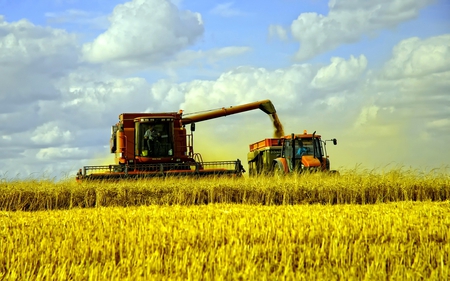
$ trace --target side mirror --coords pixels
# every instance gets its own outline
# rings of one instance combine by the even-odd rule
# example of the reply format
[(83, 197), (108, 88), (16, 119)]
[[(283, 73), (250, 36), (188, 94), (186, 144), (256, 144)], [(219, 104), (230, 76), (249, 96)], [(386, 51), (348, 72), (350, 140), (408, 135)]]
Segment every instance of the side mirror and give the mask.
[(191, 123), (190, 129), (192, 133), (193, 132), (195, 131), (195, 123)]
[(336, 145), (337, 145), (337, 139), (334, 138), (333, 140), (333, 144)]

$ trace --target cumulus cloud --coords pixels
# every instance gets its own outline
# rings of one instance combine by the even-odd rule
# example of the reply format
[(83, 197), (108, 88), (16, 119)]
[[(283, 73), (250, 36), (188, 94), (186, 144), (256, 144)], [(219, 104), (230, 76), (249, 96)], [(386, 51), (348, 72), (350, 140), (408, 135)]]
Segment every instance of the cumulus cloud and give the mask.
[(331, 58), (331, 64), (325, 67), (323, 67), (319, 70), (314, 78), (311, 83), (315, 88), (320, 88), (324, 89), (326, 88), (336, 90), (343, 86), (347, 86), (350, 82), (358, 80), (363, 72), (367, 66), (367, 60), (364, 55), (360, 55), (360, 57), (356, 58), (352, 55), (348, 61), (342, 58), (336, 57)]
[(392, 104), (408, 106), (409, 103), (420, 100), (420, 104), (430, 103), (430, 105), (444, 106), (443, 101), (449, 98), (445, 91), (450, 88), (450, 62), (449, 58), (450, 52), (450, 35), (442, 35), (424, 39), (412, 38), (402, 41), (393, 48), (392, 57), (384, 65), (376, 81), (378, 88), (386, 95), (382, 95), (387, 99), (395, 90), (395, 96), (400, 96), (402, 99), (395, 99), (391, 98), (387, 101)]
[[(25, 150), (52, 144), (60, 144), (68, 139), (69, 135), (62, 133), (62, 139), (56, 142), (50, 140), (52, 134), (59, 134), (50, 126), (41, 128), (49, 130), (50, 136), (43, 132), (39, 134), (40, 140), (32, 138), (37, 136), (34, 131), (47, 122), (54, 121), (59, 110), (53, 111), (46, 118), (40, 115), (43, 110), (47, 110), (48, 103), (59, 103), (61, 99), (61, 93), (57, 88), (55, 83), (77, 67), (79, 50), (76, 36), (60, 29), (37, 26), (26, 20), (8, 23), (0, 16), (0, 123), (1, 121), (0, 132), (1, 136), (0, 145), (5, 148), (0, 157), (6, 161), (11, 160), (3, 167), (3, 172), (27, 165), (22, 162), (13, 162), (19, 161), (31, 155), (25, 155)], [(27, 159), (35, 159), (33, 155)]]
[(185, 95), (184, 89), (181, 87), (177, 87), (177, 84), (166, 80), (159, 80), (151, 86), (151, 93), (155, 101), (154, 104), (158, 104), (158, 107), (153, 106), (149, 105), (145, 111), (150, 112), (157, 110), (164, 111), (173, 112), (179, 110), (178, 106), (184, 101)]
[(71, 70), (76, 64), (78, 59), (77, 54), (76, 37), (63, 30), (44, 27), (36, 26), (26, 20), (21, 20), (17, 22), (9, 23), (0, 16), (0, 77), (2, 77), (0, 85), (0, 111), (3, 113), (16, 111), (26, 105), (39, 100), (50, 100), (58, 98), (58, 93), (55, 89), (53, 84), (58, 78), (63, 76)]
[[(150, 105), (156, 104), (150, 92), (150, 86), (146, 80), (142, 78), (136, 77), (122, 79), (92, 74), (90, 71), (83, 72), (79, 71), (72, 74), (61, 80), (58, 86), (62, 94), (63, 99), (61, 103), (53, 105), (61, 112), (64, 120), (70, 120), (72, 115), (78, 118), (71, 126), (79, 130), (83, 130), (96, 128), (108, 131), (110, 126), (117, 121), (117, 116), (123, 112), (130, 112), (143, 111)], [(49, 118), (55, 109), (50, 107), (41, 113)], [(77, 141), (84, 142), (89, 136), (83, 135)], [(90, 80), (86, 81), (91, 73)], [(151, 109), (155, 109), (153, 105)]]
[(79, 149), (78, 147), (70, 147), (64, 148), (66, 147), (59, 148), (53, 147), (49, 147), (47, 148), (43, 148), (39, 150), (36, 154), (36, 158), (42, 160), (48, 160), (53, 161), (51, 160), (73, 159), (84, 159), (89, 158), (89, 151)]
[(40, 144), (56, 146), (69, 141), (73, 138), (70, 130), (60, 128), (53, 122), (49, 122), (40, 126), (34, 131), (32, 135), (31, 140), (37, 144)]
[[(445, 35), (422, 39), (412, 38), (399, 42), (393, 49), (392, 57), (385, 64), (379, 73), (368, 77), (361, 89), (365, 94), (366, 99), (362, 100), (358, 116), (354, 122), (354, 128), (360, 135), (360, 139), (367, 143), (368, 149), (388, 140), (388, 147), (395, 147), (396, 151), (388, 149), (389, 153), (380, 153), (378, 162), (389, 160), (404, 163), (408, 163), (417, 168), (428, 168), (444, 164), (449, 156), (443, 149), (450, 140), (450, 98), (448, 94), (450, 90), (450, 64), (441, 65), (441, 61), (445, 62), (449, 60), (447, 50), (450, 43), (450, 37)], [(418, 156), (412, 153), (419, 147), (427, 147), (432, 142), (435, 149), (425, 150)], [(434, 66), (427, 66), (427, 57), (431, 57), (430, 62), (437, 62)], [(416, 57), (423, 56), (423, 60)], [(377, 158), (372, 155), (372, 160)], [(384, 154), (384, 158), (380, 156)]]
[[(185, 93), (185, 101), (180, 108), (190, 111), (199, 111), (211, 108), (218, 108), (251, 102), (266, 99), (273, 99), (275, 105), (283, 118), (283, 112), (293, 113), (284, 117), (291, 121), (300, 119), (306, 122), (308, 116), (318, 111), (326, 112), (335, 110), (339, 112), (345, 109), (344, 105), (346, 100), (358, 101), (358, 95), (347, 89), (354, 89), (356, 81), (361, 74), (363, 69), (348, 71), (354, 65), (358, 65), (353, 61), (358, 60), (352, 57), (347, 60), (340, 58), (335, 60), (348, 67), (337, 67), (338, 74), (331, 71), (324, 75), (324, 69), (334, 68), (333, 63), (322, 68), (308, 64), (299, 64), (274, 70), (252, 67), (238, 67), (223, 74), (215, 80), (198, 80), (186, 83), (172, 85)], [(338, 83), (334, 84), (333, 75), (340, 79)], [(348, 117), (344, 116), (339, 122), (345, 122)], [(329, 91), (333, 84), (336, 87), (334, 91)], [(362, 56), (359, 61), (365, 61)]]
[(61, 12), (50, 12), (44, 13), (48, 24), (56, 25), (69, 24), (83, 25), (89, 28), (98, 29), (107, 29), (108, 25), (108, 20), (106, 16), (101, 14), (86, 11), (77, 9), (71, 9)]
[(386, 63), (385, 71), (384, 73), (386, 78), (390, 79), (421, 77), (432, 74), (444, 72), (449, 70), (450, 60), (450, 34), (442, 35), (443, 36), (434, 37), (423, 40), (416, 37), (401, 41), (393, 50), (393, 55), (391, 60)]
[(294, 57), (298, 60), (305, 60), (313, 57), (319, 54), (332, 50), (341, 45), (356, 42), (364, 35), (371, 35), (384, 28), (391, 28), (396, 26), (400, 23), (413, 19), (418, 16), (420, 10), (434, 1), (432, 0), (390, 0), (376, 1), (354, 0), (349, 1), (339, 0), (331, 0), (329, 3), (329, 12), (327, 16), (315, 13), (303, 13), (299, 15), (297, 19), (292, 22), (291, 27), (292, 37), (300, 43), (300, 48)]
[(449, 131), (450, 125), (450, 117), (448, 118), (442, 119), (438, 119), (431, 121), (427, 123), (427, 127), (432, 129), (443, 130)]
[(213, 48), (206, 50), (188, 50), (182, 51), (173, 56), (173, 59), (165, 62), (161, 63), (162, 68), (169, 72), (171, 74), (176, 72), (175, 70), (181, 67), (192, 66), (192, 65), (199, 66), (199, 68), (205, 67), (208, 65), (212, 65), (220, 61), (223, 61), (229, 58), (241, 55), (251, 51), (251, 47), (239, 46), (230, 46), (226, 47), (218, 48)]
[(234, 2), (227, 2), (225, 3), (217, 4), (215, 7), (210, 10), (210, 13), (213, 14), (218, 15), (222, 17), (231, 17), (244, 15), (245, 13), (241, 11), (238, 9), (232, 7), (234, 4)]
[(269, 38), (278, 38), (282, 40), (283, 41), (287, 41), (288, 38), (288, 34), (286, 29), (280, 25), (275, 24), (271, 24), (270, 26), (269, 24)]
[(187, 10), (179, 10), (174, 4), (167, 0), (134, 0), (123, 4), (117, 5), (109, 18), (110, 24), (108, 30), (101, 34), (91, 43), (86, 43), (83, 47), (83, 51), (85, 59), (91, 62), (112, 62), (110, 61), (138, 63), (144, 61), (147, 63), (152, 63), (160, 61), (174, 54), (192, 44), (202, 36), (204, 28), (201, 15)]
[(180, 85), (185, 89), (186, 96), (186, 100), (183, 106), (197, 110), (211, 106), (220, 106), (222, 102), (234, 101), (236, 103), (250, 102), (256, 100), (264, 99), (264, 97), (284, 95), (287, 101), (293, 101), (302, 97), (307, 98), (308, 90), (304, 91), (300, 91), (296, 94), (298, 87), (304, 83), (308, 84), (312, 78), (312, 68), (300, 65), (295, 65), (285, 69), (279, 69), (275, 71), (270, 71), (264, 68), (246, 67), (239, 67), (223, 74), (215, 81), (194, 81), (190, 83), (185, 83)]

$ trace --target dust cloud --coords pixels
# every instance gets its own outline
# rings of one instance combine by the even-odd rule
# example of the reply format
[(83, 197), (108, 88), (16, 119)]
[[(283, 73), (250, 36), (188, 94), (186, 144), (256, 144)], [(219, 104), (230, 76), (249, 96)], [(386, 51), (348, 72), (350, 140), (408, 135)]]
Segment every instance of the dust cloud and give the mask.
[(275, 113), (274, 113), (270, 115), (270, 117), (273, 123), (274, 129), (274, 138), (280, 138), (285, 135), (284, 132), (283, 126), (280, 121), (277, 114)]
[(104, 152), (106, 153), (96, 153), (93, 158), (89, 161), (88, 165), (100, 166), (107, 165), (114, 165), (115, 163), (115, 155), (110, 153)]

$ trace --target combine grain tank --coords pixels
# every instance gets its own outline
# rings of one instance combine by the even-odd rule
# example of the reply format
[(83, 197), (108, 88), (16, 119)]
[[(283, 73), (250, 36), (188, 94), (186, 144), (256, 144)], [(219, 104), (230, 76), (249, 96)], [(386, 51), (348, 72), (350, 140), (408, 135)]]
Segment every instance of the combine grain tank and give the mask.
[[(115, 164), (100, 166), (84, 166), (77, 174), (77, 180), (94, 179), (109, 179), (163, 176), (171, 175), (178, 176), (193, 175), (197, 176), (218, 175), (224, 175), (241, 176), (244, 170), (240, 160), (204, 162), (200, 154), (194, 152), (194, 139), (195, 123), (216, 118), (248, 111), (256, 109), (260, 109), (267, 114), (275, 115), (276, 111), (270, 99), (246, 104), (213, 110), (198, 114), (183, 116), (183, 112), (149, 113), (123, 113), (119, 115), (119, 122), (112, 126), (112, 133), (110, 141), (110, 152), (115, 154)], [(190, 124), (190, 134), (186, 130), (185, 126)]]

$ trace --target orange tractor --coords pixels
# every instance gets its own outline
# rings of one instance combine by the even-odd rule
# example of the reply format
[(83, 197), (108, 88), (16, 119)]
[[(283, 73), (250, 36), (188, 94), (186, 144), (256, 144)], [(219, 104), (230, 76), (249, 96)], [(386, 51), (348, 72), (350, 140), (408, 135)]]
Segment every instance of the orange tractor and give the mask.
[[(200, 154), (193, 151), (195, 123), (216, 118), (239, 113), (256, 109), (260, 109), (267, 114), (276, 116), (276, 111), (270, 99), (256, 102), (209, 111), (198, 114), (183, 116), (182, 111), (165, 113), (123, 113), (119, 115), (119, 122), (112, 126), (112, 134), (110, 142), (110, 152), (115, 154), (115, 164), (100, 166), (85, 166), (77, 172), (77, 180), (128, 178), (174, 175), (194, 175), (198, 176), (215, 175), (226, 175), (241, 176), (244, 170), (240, 160), (204, 162)], [(190, 133), (187, 133), (185, 126), (190, 124)]]
[(337, 173), (339, 172), (330, 169), (330, 163), (326, 148), (326, 143), (330, 141), (337, 146), (337, 139), (326, 140), (322, 140), (320, 135), (310, 134), (308, 134), (305, 130), (303, 134), (293, 134), (279, 138), (273, 138), (265, 139), (250, 145), (250, 151), (248, 155), (249, 176), (277, 174), (282, 175), (294, 172), (299, 173), (307, 171), (310, 172), (315, 171)]

